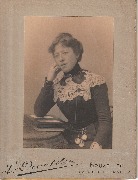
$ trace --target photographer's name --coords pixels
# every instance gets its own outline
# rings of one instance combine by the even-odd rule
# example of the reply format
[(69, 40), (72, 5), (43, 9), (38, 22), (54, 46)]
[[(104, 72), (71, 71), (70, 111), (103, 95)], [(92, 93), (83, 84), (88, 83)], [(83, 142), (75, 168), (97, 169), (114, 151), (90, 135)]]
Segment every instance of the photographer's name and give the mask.
[(6, 170), (1, 173), (4, 173), (8, 175), (14, 174), (19, 177), (20, 176), (30, 175), (32, 174), (41, 173), (43, 172), (56, 170), (65, 168), (70, 167), (77, 166), (78, 164), (71, 160), (67, 160), (66, 158), (59, 158), (55, 159), (49, 163), (37, 164), (37, 165), (31, 161), (25, 161), (21, 163), (17, 161), (13, 164), (7, 165)]

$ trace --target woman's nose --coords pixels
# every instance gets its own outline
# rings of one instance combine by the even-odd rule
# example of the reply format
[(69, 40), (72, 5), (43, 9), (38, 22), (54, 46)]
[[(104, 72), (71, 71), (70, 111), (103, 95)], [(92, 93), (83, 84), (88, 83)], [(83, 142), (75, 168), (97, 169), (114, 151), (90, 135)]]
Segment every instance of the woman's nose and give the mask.
[(60, 54), (59, 58), (60, 62), (64, 61), (64, 58), (62, 54)]

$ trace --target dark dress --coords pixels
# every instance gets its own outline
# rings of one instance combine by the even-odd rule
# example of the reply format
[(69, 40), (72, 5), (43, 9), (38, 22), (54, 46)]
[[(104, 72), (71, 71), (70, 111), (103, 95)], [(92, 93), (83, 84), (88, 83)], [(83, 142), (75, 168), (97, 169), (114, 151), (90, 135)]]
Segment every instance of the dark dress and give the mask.
[[(66, 144), (65, 148), (90, 148), (91, 142), (96, 142), (104, 148), (111, 148), (111, 143), (112, 125), (111, 116), (108, 97), (108, 90), (104, 78), (98, 75), (92, 73), (86, 70), (80, 68), (79, 64), (76, 64), (73, 70), (68, 73), (66, 73), (62, 76), (57, 76), (57, 78), (52, 82), (45, 81), (44, 86), (41, 90), (39, 95), (36, 100), (34, 107), (34, 112), (36, 116), (40, 116), (42, 117), (46, 115), (49, 111), (56, 103), (59, 108), (68, 120), (68, 125), (64, 132), (60, 136), (66, 140), (61, 142)], [(85, 134), (88, 139), (83, 141), (84, 145), (83, 147), (75, 143), (76, 138), (80, 138)]]

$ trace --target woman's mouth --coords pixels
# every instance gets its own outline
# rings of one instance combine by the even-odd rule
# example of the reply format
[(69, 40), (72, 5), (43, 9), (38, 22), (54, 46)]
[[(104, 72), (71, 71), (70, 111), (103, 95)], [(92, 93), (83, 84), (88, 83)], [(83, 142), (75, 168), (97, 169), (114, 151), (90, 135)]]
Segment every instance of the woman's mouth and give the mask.
[(60, 64), (61, 68), (63, 68), (67, 65), (66, 64), (62, 64), (61, 66)]

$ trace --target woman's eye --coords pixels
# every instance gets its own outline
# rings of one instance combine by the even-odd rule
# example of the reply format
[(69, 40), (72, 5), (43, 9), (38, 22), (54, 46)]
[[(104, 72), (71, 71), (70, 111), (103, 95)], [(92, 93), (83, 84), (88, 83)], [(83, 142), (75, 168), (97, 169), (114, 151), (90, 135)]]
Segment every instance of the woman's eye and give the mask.
[(64, 52), (63, 53), (63, 54), (67, 54), (69, 52), (66, 51)]
[(58, 58), (59, 55), (54, 55), (54, 58)]

